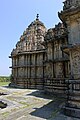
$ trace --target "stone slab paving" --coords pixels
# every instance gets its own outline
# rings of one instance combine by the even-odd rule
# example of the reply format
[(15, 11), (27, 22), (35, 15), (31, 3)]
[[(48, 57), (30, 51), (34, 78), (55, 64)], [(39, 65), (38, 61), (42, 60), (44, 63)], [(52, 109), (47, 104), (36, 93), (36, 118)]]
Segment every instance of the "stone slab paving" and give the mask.
[(60, 113), (60, 107), (63, 103), (63, 99), (58, 98), (54, 96), (50, 96), (43, 93), (45, 92), (37, 90), (23, 89), (17, 89), (6, 87), (2, 86), (4, 87), (0, 87), (0, 92), (8, 93), (6, 94), (8, 95), (4, 95), (0, 96), (0, 100), (1, 100), (8, 104), (7, 108), (3, 109), (0, 109), (0, 120), (78, 120), (80, 119), (68, 117)]

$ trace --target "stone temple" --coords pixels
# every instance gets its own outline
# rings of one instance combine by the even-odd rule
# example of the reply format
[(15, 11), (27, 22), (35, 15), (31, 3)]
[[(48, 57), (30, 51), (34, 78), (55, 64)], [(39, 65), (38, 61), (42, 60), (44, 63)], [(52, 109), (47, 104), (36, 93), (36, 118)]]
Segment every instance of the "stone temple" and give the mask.
[[(12, 66), (9, 68), (12, 68), (12, 73), (11, 84), (9, 85), (20, 88), (42, 89), (46, 92), (52, 94), (56, 94), (67, 95), (67, 102), (64, 109), (65, 109), (65, 113), (69, 115), (80, 117), (79, 112), (80, 114), (80, 111), (78, 111), (80, 107), (80, 0), (66, 0), (62, 3), (64, 3), (63, 9), (61, 12), (57, 12), (59, 17), (62, 22), (57, 25), (56, 24), (54, 28), (51, 28), (47, 30), (45, 26), (39, 19), (38, 13), (36, 18), (37, 19), (33, 21), (27, 28), (23, 33), (23, 35), (21, 35), (20, 39), (17, 43), (15, 49), (12, 50), (10, 57), (12, 60)], [(75, 110), (76, 111), (75, 114), (73, 114)], [(73, 112), (68, 112), (71, 111)]]

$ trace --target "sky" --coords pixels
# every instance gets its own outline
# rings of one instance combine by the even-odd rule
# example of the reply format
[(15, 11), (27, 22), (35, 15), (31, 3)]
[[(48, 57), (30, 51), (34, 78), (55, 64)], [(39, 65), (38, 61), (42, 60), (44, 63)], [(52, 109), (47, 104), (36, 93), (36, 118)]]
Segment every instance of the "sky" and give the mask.
[(9, 57), (13, 48), (15, 48), (15, 46), (20, 37), (23, 33), (23, 31), (27, 28), (30, 23), (36, 19), (36, 15), (39, 14), (39, 20), (43, 22), (47, 29), (52, 28), (56, 25), (54, 24), (58, 24), (60, 21), (58, 17), (58, 11), (60, 12), (63, 8), (63, 0), (0, 0), (0, 76), (9, 76), (11, 73), (11, 69), (9, 68), (11, 65), (11, 59)]

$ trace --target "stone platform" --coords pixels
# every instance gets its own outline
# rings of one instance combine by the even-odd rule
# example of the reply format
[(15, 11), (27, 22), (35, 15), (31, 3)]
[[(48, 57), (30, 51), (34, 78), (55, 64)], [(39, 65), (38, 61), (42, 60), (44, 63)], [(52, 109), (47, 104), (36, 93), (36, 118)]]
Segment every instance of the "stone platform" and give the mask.
[(45, 94), (44, 93), (41, 89), (40, 91), (38, 90), (22, 89), (17, 89), (6, 87), (0, 87), (0, 91), (1, 93), (5, 93), (8, 95), (4, 95), (0, 96), (0, 100), (6, 103), (7, 103), (8, 106), (6, 108), (2, 109), (0, 109), (0, 120), (80, 120), (80, 119), (66, 116), (62, 114), (61, 115), (61, 111), (60, 107), (64, 102), (63, 97), (62, 99), (55, 96), (52, 96)]

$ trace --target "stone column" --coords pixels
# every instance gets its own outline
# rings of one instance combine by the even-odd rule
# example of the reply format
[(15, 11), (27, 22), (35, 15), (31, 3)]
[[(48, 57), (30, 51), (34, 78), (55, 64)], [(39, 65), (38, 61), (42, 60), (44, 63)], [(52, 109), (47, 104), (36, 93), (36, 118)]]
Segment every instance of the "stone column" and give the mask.
[(80, 42), (79, 38), (80, 40), (80, 18), (77, 19), (78, 27), (78, 39)]
[(68, 34), (68, 41), (70, 45), (72, 43), (71, 38), (71, 30), (70, 21), (68, 17), (66, 23), (67, 24)]
[(71, 51), (69, 52), (70, 58), (70, 64), (71, 68), (70, 66), (71, 69), (70, 72), (71, 70), (70, 74), (72, 79), (73, 75), (73, 71), (72, 60), (72, 52)]

